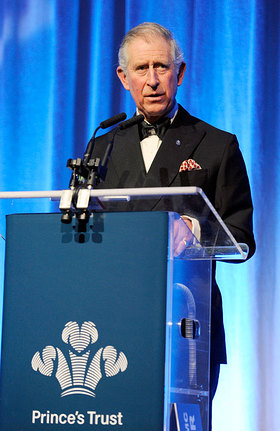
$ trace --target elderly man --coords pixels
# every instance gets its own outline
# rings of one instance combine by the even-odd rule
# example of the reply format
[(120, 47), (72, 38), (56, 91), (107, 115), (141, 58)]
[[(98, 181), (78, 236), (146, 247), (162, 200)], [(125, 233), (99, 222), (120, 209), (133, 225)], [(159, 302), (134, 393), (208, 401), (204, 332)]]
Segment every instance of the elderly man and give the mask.
[[(170, 31), (156, 23), (143, 23), (129, 31), (124, 38), (119, 51), (119, 65), (117, 69), (118, 76), (126, 90), (130, 91), (136, 105), (136, 111), (144, 115), (145, 121), (140, 126), (135, 125), (125, 130), (118, 131), (115, 137), (114, 146), (108, 166), (108, 173), (102, 188), (181, 186), (197, 186), (202, 188), (238, 242), (245, 243), (249, 246), (249, 258), (254, 253), (255, 245), (252, 229), (252, 205), (249, 184), (243, 159), (235, 136), (215, 128), (191, 115), (176, 103), (177, 87), (182, 84), (186, 68), (182, 55)], [(213, 276), (212, 290), (211, 355), (211, 398), (213, 398), (217, 385), (220, 364), (226, 362), (226, 358), (221, 295)], [(168, 201), (147, 202), (133, 205), (128, 209), (153, 210), (169, 210), (178, 212), (192, 229), (192, 219), (186, 216), (184, 198), (175, 198)], [(102, 157), (110, 133), (98, 138), (95, 148), (94, 157)], [(187, 165), (194, 164), (195, 169)]]

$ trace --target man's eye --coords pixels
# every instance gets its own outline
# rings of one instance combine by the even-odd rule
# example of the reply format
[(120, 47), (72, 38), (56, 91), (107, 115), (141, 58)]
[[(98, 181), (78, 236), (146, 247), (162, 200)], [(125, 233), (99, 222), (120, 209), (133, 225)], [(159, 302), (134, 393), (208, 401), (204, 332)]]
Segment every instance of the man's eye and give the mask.
[(164, 70), (168, 69), (168, 65), (163, 64), (160, 64), (156, 65), (156, 68), (159, 70)]
[(147, 68), (147, 66), (143, 65), (139, 66), (137, 66), (136, 69), (136, 71), (145, 71)]

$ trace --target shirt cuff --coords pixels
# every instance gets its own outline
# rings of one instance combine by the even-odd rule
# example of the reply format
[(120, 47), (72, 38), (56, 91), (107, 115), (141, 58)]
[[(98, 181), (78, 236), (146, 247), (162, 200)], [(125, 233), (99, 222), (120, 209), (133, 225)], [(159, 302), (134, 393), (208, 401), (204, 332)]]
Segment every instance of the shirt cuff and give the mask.
[[(198, 242), (200, 242), (201, 238), (201, 229), (199, 221), (195, 218), (191, 217), (187, 215), (181, 215), (181, 217), (185, 222), (187, 218), (189, 220), (192, 222), (192, 233), (195, 237)], [(192, 242), (195, 243), (195, 240)]]

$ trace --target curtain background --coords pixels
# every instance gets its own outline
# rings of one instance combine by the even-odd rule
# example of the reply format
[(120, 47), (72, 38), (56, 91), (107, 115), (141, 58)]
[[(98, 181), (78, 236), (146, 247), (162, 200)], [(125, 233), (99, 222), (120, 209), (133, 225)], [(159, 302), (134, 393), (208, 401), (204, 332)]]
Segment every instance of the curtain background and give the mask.
[[(0, 191), (61, 189), (69, 187), (70, 171), (65, 167), (67, 158), (81, 156), (94, 129), (102, 120), (125, 110), (129, 117), (135, 109), (129, 94), (122, 89), (115, 72), (117, 64), (117, 50), (123, 36), (128, 29), (144, 21), (155, 21), (171, 29), (184, 51), (187, 68), (185, 80), (178, 93), (178, 101), (191, 113), (220, 128), (235, 133), (238, 137), (248, 170), (255, 208), (254, 225), (258, 251), (249, 262), (239, 265), (222, 263), (218, 265), (218, 277), (223, 296), (229, 365), (222, 367), (220, 383), (214, 402), (214, 431), (256, 431), (279, 430), (280, 416), (280, 321), (280, 274), (278, 253), (280, 206), (280, 111), (279, 107), (280, 89), (280, 4), (278, 0), (162, 0), (0, 0)], [(52, 205), (48, 202), (5, 202), (1, 201), (0, 233), (5, 236), (5, 214), (18, 211), (51, 211)], [(0, 237), (1, 268), (3, 268), (5, 242)]]

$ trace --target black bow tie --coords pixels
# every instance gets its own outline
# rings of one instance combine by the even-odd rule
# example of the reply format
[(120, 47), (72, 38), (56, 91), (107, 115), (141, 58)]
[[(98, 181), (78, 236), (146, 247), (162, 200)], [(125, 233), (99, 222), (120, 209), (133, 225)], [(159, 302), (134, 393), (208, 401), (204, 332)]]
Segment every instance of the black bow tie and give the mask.
[(139, 125), (139, 132), (140, 140), (142, 140), (150, 136), (155, 135), (156, 135), (162, 140), (167, 130), (170, 125), (170, 119), (168, 118), (163, 118), (163, 119), (159, 121), (160, 122), (154, 124), (150, 124), (145, 121), (141, 122)]

